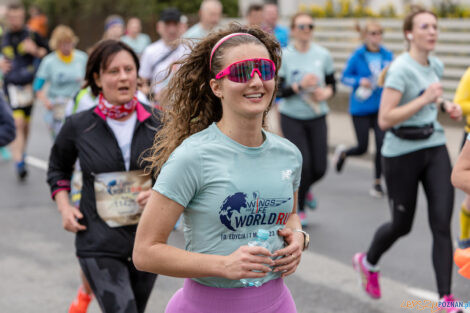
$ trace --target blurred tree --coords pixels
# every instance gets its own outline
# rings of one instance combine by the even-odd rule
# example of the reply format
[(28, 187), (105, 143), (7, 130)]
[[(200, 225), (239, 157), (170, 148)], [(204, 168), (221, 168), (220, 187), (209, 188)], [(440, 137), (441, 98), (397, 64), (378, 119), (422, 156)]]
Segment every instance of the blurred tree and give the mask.
[[(22, 0), (26, 7), (32, 4), (38, 5), (49, 18), (49, 29), (53, 30), (56, 25), (61, 24), (65, 24), (71, 26), (77, 33), (81, 39), (81, 45), (87, 46), (101, 38), (103, 27), (103, 22), (106, 17), (111, 14), (118, 14), (125, 18), (133, 16), (137, 16), (143, 21), (144, 31), (148, 32), (151, 36), (155, 37), (154, 23), (162, 10), (168, 7), (175, 7), (190, 17), (190, 21), (197, 20), (197, 13), (202, 0), (191, 1), (185, 0)], [(231, 17), (238, 17), (238, 0), (220, 0), (223, 5), (223, 10), (224, 16)]]

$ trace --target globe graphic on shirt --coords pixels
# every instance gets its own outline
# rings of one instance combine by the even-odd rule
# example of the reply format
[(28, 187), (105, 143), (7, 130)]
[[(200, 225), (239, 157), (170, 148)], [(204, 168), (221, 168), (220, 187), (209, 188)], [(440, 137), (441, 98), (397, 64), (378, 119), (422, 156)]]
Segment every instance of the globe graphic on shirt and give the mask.
[(247, 194), (240, 192), (239, 192), (227, 197), (224, 201), (220, 208), (219, 214), (221, 222), (230, 230), (235, 231), (235, 229), (232, 225), (231, 219), (234, 212), (241, 213), (241, 208), (246, 208), (247, 204)]

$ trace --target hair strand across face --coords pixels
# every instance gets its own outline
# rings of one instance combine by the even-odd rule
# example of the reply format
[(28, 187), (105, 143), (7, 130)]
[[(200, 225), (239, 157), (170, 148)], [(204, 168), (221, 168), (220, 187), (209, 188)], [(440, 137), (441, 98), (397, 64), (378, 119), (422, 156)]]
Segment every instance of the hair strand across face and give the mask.
[[(276, 65), (276, 86), (277, 84), (277, 71), (281, 65), (281, 48), (274, 37), (258, 28), (249, 28), (232, 22), (227, 28), (210, 34), (196, 45), (191, 48), (191, 53), (181, 60), (175, 63), (179, 68), (172, 76), (161, 101), (162, 108), (161, 119), (162, 127), (156, 134), (153, 146), (150, 150), (150, 156), (144, 159), (151, 164), (146, 170), (157, 175), (173, 151), (188, 137), (207, 128), (214, 122), (218, 122), (222, 117), (222, 106), (219, 98), (214, 95), (209, 83), (222, 68), (225, 51), (231, 48), (245, 44), (255, 44), (264, 45), (268, 51), (271, 59)], [(212, 60), (212, 66), (209, 65), (211, 52), (217, 42), (222, 38), (233, 33), (248, 33), (253, 36), (236, 36), (227, 40), (215, 50)], [(264, 126), (265, 115), (262, 120)]]

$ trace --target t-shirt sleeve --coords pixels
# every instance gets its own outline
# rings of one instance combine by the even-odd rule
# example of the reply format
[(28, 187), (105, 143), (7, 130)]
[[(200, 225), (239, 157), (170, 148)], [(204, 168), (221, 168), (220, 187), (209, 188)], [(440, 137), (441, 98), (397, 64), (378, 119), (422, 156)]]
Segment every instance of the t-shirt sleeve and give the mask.
[(405, 89), (406, 82), (404, 78), (403, 73), (400, 69), (400, 68), (393, 67), (393, 64), (387, 72), (384, 85), (385, 88), (391, 88), (399, 91), (403, 93)]
[(41, 62), (37, 72), (36, 74), (36, 78), (39, 78), (44, 80), (47, 81), (51, 78), (49, 77), (50, 73), (50, 58), (46, 57), (41, 61)]
[(442, 79), (443, 74), (444, 70), (444, 66), (443, 62), (436, 58), (434, 58), (433, 67), (434, 72), (435, 72), (439, 79)]
[(174, 151), (164, 165), (158, 177), (153, 189), (168, 198), (178, 203), (186, 208), (192, 199), (200, 188), (202, 179), (202, 165), (196, 151), (190, 151), (187, 146), (183, 144)]

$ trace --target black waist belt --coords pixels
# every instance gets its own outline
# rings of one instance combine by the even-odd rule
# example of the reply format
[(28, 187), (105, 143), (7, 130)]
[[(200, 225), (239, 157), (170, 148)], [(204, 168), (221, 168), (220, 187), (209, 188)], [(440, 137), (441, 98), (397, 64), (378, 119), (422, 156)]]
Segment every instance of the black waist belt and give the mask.
[(431, 123), (426, 125), (420, 126), (404, 126), (397, 128), (391, 128), (390, 131), (396, 136), (403, 139), (412, 140), (420, 140), (429, 138), (433, 133), (434, 131), (434, 127), (433, 123)]

